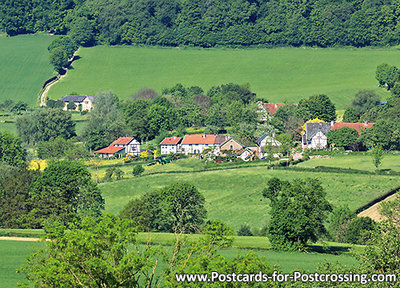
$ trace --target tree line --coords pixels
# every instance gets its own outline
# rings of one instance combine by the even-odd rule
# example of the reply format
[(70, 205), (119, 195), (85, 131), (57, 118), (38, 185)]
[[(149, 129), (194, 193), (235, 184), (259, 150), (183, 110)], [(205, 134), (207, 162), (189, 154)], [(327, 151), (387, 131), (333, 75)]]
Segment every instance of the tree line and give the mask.
[(6, 0), (0, 3), (0, 29), (12, 35), (45, 31), (57, 34), (68, 34), (80, 45), (87, 46), (99, 44), (114, 45), (119, 44), (175, 46), (181, 45), (207, 47), (224, 46), (303, 46), (353, 46), (357, 47), (370, 46), (397, 45), (400, 39), (398, 17), (400, 6), (396, 0), (338, 1), (308, 0), (300, 2), (277, 0), (236, 0), (232, 1), (220, 0), (209, 1), (199, 0), (164, 0), (160, 1), (150, 0), (141, 0), (130, 2), (119, 0), (106, 1), (98, 0), (42, 0), (38, 1)]

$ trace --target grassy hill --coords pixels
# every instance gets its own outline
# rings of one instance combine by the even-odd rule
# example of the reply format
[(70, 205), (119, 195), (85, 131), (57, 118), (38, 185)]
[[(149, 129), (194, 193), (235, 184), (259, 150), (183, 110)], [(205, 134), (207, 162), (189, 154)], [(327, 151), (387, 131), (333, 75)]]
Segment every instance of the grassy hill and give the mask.
[[(320, 179), (327, 193), (327, 198), (333, 205), (342, 205), (347, 204), (352, 210), (357, 208), (390, 189), (400, 185), (400, 177), (362, 174), (335, 173), (288, 170), (279, 169), (269, 170), (265, 167), (247, 167), (224, 170), (151, 175), (100, 184), (100, 188), (106, 201), (106, 211), (117, 214), (128, 201), (147, 192), (178, 181), (186, 181), (194, 184), (206, 198), (206, 205), (209, 219), (221, 219), (236, 231), (243, 224), (247, 223), (253, 228), (259, 229), (265, 225), (268, 218), (269, 205), (267, 200), (262, 197), (262, 191), (271, 177), (278, 177), (288, 180), (311, 177)], [(183, 166), (186, 160), (179, 160)], [(160, 166), (168, 169), (168, 165)]]
[(22, 35), (20, 36), (10, 37), (0, 36), (0, 61), (1, 65), (0, 76), (0, 102), (9, 99), (16, 101), (22, 100), (30, 105), (37, 104), (37, 97), (43, 83), (53, 75), (53, 69), (49, 63), (47, 47), (54, 37), (47, 35)]
[[(368, 153), (349, 153), (351, 154), (336, 155), (332, 157), (328, 158), (317, 158), (306, 161), (298, 164), (299, 167), (312, 168), (319, 166), (334, 167), (355, 169), (372, 171), (377, 170), (372, 161), (372, 156)], [(379, 169), (387, 170), (391, 170), (395, 171), (400, 172), (400, 154), (385, 154), (381, 165)]]
[(206, 90), (212, 86), (231, 82), (238, 83), (250, 83), (252, 90), (256, 92), (258, 97), (262, 97), (272, 102), (296, 102), (315, 93), (324, 93), (331, 97), (339, 109), (343, 109), (359, 89), (373, 89), (383, 96), (387, 93), (378, 87), (375, 78), (375, 71), (378, 64), (385, 62), (395, 65), (400, 65), (400, 54), (397, 49), (373, 49), (369, 48), (357, 49), (325, 48), (327, 49), (297, 48), (256, 49), (198, 49), (127, 47), (122, 46), (110, 47), (99, 46), (90, 48), (81, 48), (78, 53), (81, 58), (73, 64), (73, 68), (64, 79), (50, 89), (49, 97), (57, 99), (71, 92), (82, 94), (95, 94), (100, 91), (111, 90), (124, 100), (142, 88), (152, 88), (160, 92), (163, 88), (170, 87), (177, 83), (199, 86)]

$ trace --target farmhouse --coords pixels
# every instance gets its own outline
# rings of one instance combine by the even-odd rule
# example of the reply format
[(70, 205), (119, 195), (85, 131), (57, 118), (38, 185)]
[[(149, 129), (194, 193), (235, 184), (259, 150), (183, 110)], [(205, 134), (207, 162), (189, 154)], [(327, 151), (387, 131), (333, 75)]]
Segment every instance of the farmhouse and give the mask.
[(309, 149), (321, 149), (327, 147), (328, 142), (327, 135), (330, 130), (341, 129), (339, 128), (348, 127), (357, 130), (358, 134), (360, 135), (363, 129), (367, 129), (372, 127), (375, 123), (345, 123), (347, 122), (339, 123), (334, 123), (333, 121), (329, 123), (325, 122), (317, 123), (306, 123), (306, 128), (303, 132), (302, 139), (302, 148), (304, 149), (308, 148)]
[(69, 107), (67, 107), (70, 102), (73, 102), (75, 105), (75, 111), (90, 111), (93, 107), (93, 102), (95, 98), (95, 96), (79, 95), (68, 95), (64, 97), (59, 100), (65, 103), (64, 104), (63, 110), (67, 111)]
[(238, 150), (237, 157), (239, 158), (246, 162), (254, 159), (255, 157), (256, 151), (252, 149), (250, 148), (252, 147), (246, 147), (239, 151)]
[(256, 142), (258, 149), (257, 153), (260, 159), (261, 158), (265, 156), (266, 156), (266, 151), (265, 147), (268, 145), (270, 145), (273, 147), (277, 147), (282, 145), (280, 142), (275, 139), (267, 132), (257, 139)]
[(139, 156), (141, 150), (140, 149), (140, 144), (136, 139), (129, 137), (121, 137), (113, 142), (107, 147), (98, 150), (93, 153), (98, 154), (101, 158), (110, 157), (122, 157), (123, 154), (129, 154), (137, 156)]
[(365, 129), (371, 128), (375, 123), (366, 123), (368, 122), (362, 123), (348, 123), (345, 122), (341, 123), (335, 123), (332, 125), (331, 126), (331, 130), (339, 129), (345, 127), (353, 128), (353, 129), (357, 130), (358, 134), (361, 135), (362, 130)]
[(201, 154), (204, 149), (209, 148), (215, 147), (216, 151), (215, 152), (219, 154), (220, 150), (220, 145), (231, 137), (228, 135), (222, 135), (200, 134), (192, 134), (190, 135), (185, 135), (182, 141), (181, 146), (182, 152), (187, 155), (188, 154)]
[(304, 149), (308, 148), (309, 149), (321, 149), (327, 147), (327, 135), (328, 133), (331, 129), (331, 123), (323, 122), (318, 122), (316, 123), (306, 123), (306, 128), (302, 136), (302, 148)]
[(228, 151), (231, 151), (231, 154), (236, 154), (244, 148), (244, 146), (234, 139), (233, 138), (229, 138), (220, 145), (220, 156), (224, 157), (226, 156)]
[(163, 140), (159, 145), (161, 146), (161, 155), (166, 155), (172, 153), (180, 153), (181, 151), (181, 145), (182, 139), (181, 137), (177, 137), (173, 136), (175, 137), (168, 137)]

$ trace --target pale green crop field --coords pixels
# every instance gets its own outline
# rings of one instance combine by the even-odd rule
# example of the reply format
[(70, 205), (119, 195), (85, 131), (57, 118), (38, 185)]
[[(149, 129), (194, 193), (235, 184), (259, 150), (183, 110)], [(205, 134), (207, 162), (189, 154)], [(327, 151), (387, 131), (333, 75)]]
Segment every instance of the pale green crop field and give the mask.
[(394, 48), (389, 49), (353, 48), (286, 48), (264, 49), (228, 49), (162, 48), (118, 46), (112, 47), (98, 46), (89, 48), (80, 48), (78, 55), (82, 58), (73, 63), (73, 67), (61, 81), (52, 87), (49, 94), (50, 98), (58, 99), (73, 91), (79, 94), (95, 94), (101, 91), (111, 90), (122, 99), (127, 99), (131, 95), (143, 88), (151, 88), (160, 92), (164, 88), (172, 87), (176, 82), (187, 86), (196, 85), (206, 90), (213, 86), (231, 82), (240, 84), (249, 82), (256, 95), (272, 102), (297, 102), (302, 98), (318, 93), (328, 94), (339, 109), (343, 109), (360, 89), (374, 89), (385, 98), (388, 93), (379, 87), (375, 77), (376, 66), (384, 62), (394, 65), (400, 66), (400, 51)]
[(269, 179), (276, 177), (287, 180), (302, 179), (310, 177), (319, 179), (327, 194), (327, 199), (334, 205), (347, 205), (354, 210), (390, 189), (400, 185), (400, 176), (389, 176), (361, 174), (335, 173), (285, 170), (281, 169), (270, 170), (265, 167), (247, 167), (241, 168), (213, 171), (150, 175), (105, 183), (99, 185), (106, 204), (106, 212), (118, 214), (129, 201), (145, 193), (179, 181), (184, 181), (194, 184), (206, 199), (206, 208), (208, 212), (208, 219), (220, 219), (236, 231), (243, 224), (248, 224), (254, 229), (258, 229), (264, 226), (269, 218), (269, 202), (262, 195), (262, 191), (266, 186)]
[(43, 83), (53, 75), (53, 70), (49, 62), (47, 47), (55, 36), (43, 35), (21, 35), (12, 37), (0, 36), (0, 102), (10, 98), (14, 101), (23, 101), (27, 103), (31, 106), (36, 105), (39, 92)]

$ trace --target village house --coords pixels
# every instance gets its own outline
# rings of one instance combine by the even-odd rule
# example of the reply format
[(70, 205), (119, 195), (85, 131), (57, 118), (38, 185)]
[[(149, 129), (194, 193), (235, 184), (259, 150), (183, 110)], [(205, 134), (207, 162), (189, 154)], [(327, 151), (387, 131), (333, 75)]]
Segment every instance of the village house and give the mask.
[(269, 132), (265, 133), (260, 137), (256, 140), (256, 142), (258, 149), (257, 154), (259, 158), (261, 158), (267, 156), (266, 146), (269, 145), (270, 145), (273, 147), (278, 147), (282, 145), (282, 144), (271, 136)]
[(363, 129), (367, 129), (372, 127), (375, 123), (348, 123), (344, 122), (340, 123), (339, 122), (335, 123), (333, 122), (310, 123), (306, 123), (306, 128), (303, 132), (302, 139), (302, 149), (322, 149), (328, 147), (328, 141), (327, 134), (332, 130), (339, 129), (344, 127), (348, 127), (357, 130), (358, 134), (360, 135)]
[(139, 156), (141, 150), (140, 149), (140, 142), (133, 138), (129, 137), (121, 137), (113, 142), (107, 147), (98, 150), (94, 152), (96, 154), (103, 158), (110, 157), (117, 157), (119, 158), (123, 156), (121, 155), (128, 154), (138, 156)]
[(181, 137), (177, 137), (173, 136), (175, 137), (168, 137), (166, 138), (159, 144), (161, 148), (161, 155), (167, 155), (171, 153), (180, 153), (181, 151), (181, 145), (182, 139)]
[(244, 146), (234, 139), (233, 138), (229, 138), (220, 145), (220, 156), (224, 157), (227, 156), (227, 153), (229, 150), (230, 154), (236, 154), (244, 148)]
[(73, 102), (75, 105), (75, 111), (89, 111), (93, 108), (93, 104), (95, 97), (96, 96), (78, 95), (68, 95), (58, 100), (64, 102), (64, 105), (63, 110), (67, 111), (69, 107), (67, 107), (70, 102)]
[(241, 159), (246, 162), (249, 161), (253, 161), (256, 156), (257, 147), (256, 149), (256, 147), (247, 147), (237, 152), (237, 157)]
[(280, 106), (281, 107), (285, 105), (284, 103), (263, 103), (262, 101), (258, 101), (257, 104), (258, 107), (257, 112), (262, 115), (260, 116), (262, 121), (266, 121), (270, 120), (272, 114), (276, 113), (276, 112)]
[(201, 154), (205, 148), (214, 148), (216, 154), (220, 154), (220, 145), (231, 137), (228, 135), (222, 135), (200, 134), (192, 134), (190, 135), (185, 135), (181, 143), (181, 150), (185, 155), (190, 154)]
[(305, 148), (312, 149), (321, 149), (327, 147), (327, 135), (328, 133), (331, 129), (331, 123), (322, 122), (318, 122), (316, 123), (306, 123), (306, 128), (304, 132), (303, 130), (302, 141), (302, 148), (305, 149)]

